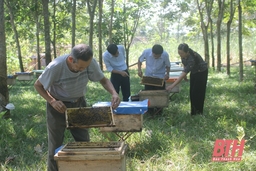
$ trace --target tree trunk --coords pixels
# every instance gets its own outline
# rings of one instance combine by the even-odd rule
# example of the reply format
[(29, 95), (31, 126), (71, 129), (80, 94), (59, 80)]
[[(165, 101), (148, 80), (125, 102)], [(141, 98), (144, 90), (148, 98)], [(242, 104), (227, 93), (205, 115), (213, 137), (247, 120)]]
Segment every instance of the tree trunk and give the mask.
[(233, 7), (233, 0), (231, 0), (230, 5), (230, 15), (229, 19), (227, 23), (227, 45), (226, 43), (227, 49), (227, 75), (231, 76), (230, 75), (230, 59), (231, 61), (230, 56), (230, 36), (231, 24), (234, 16), (235, 10)]
[(221, 69), (221, 26), (223, 17), (224, 9), (224, 4), (225, 0), (221, 1), (223, 0), (218, 0), (218, 3), (219, 9), (217, 23), (217, 71), (219, 71), (220, 73)]
[(73, 0), (72, 11), (72, 45), (71, 50), (75, 45), (76, 31), (76, 0)]
[(113, 22), (114, 8), (115, 0), (112, 0), (111, 3), (111, 14), (109, 26), (109, 37), (108, 44), (112, 44), (113, 43), (112, 36), (112, 30)]
[(58, 57), (57, 56), (56, 49), (56, 21), (57, 23), (56, 16), (56, 1), (54, 0), (53, 5), (53, 37), (52, 44), (53, 48), (54, 58)]
[(7, 67), (6, 58), (7, 60), (6, 53), (6, 45), (5, 28), (5, 24), (4, 17), (5, 19), (4, 12), (4, 0), (0, 0), (0, 41), (1, 39), (0, 44), (0, 94), (2, 94), (7, 102), (9, 101), (9, 97), (7, 83)]
[(102, 24), (102, 12), (103, 4), (103, 0), (99, 0), (99, 17), (98, 28), (99, 36), (98, 34), (99, 42), (99, 62), (101, 70), (103, 70), (103, 66), (102, 53), (102, 26), (101, 28)]
[(20, 69), (21, 72), (24, 72), (24, 69), (22, 59), (21, 50), (20, 45), (18, 32), (16, 26), (14, 22), (14, 17), (10, 2), (8, 1), (6, 1), (6, 6), (8, 7), (10, 15), (10, 21), (14, 32), (16, 44), (18, 53), (18, 57), (19, 61)]
[(89, 39), (89, 45), (93, 50), (93, 22), (95, 14), (95, 9), (98, 1), (96, 0), (92, 2), (93, 3), (92, 6), (90, 1), (91, 0), (87, 0), (87, 4), (88, 10), (90, 17), (90, 29), (89, 34), (90, 32)]
[(51, 61), (51, 47), (50, 30), (49, 13), (48, 6), (49, 0), (42, 0), (43, 8), (44, 21), (44, 25), (45, 41), (45, 53), (46, 65), (48, 65)]
[[(211, 19), (211, 15), (212, 5), (213, 1), (207, 2), (210, 0), (206, 0), (204, 3), (206, 7), (207, 8), (202, 8), (202, 4), (200, 4), (198, 0), (197, 1), (197, 5), (200, 17), (201, 27), (203, 35), (204, 40), (205, 60), (208, 64), (210, 60), (209, 59), (209, 45), (208, 38), (209, 40), (208, 35), (208, 27)], [(208, 18), (206, 23), (204, 22), (204, 18), (203, 9), (206, 10), (207, 18)]]
[(36, 47), (37, 55), (37, 69), (40, 70), (41, 68), (41, 63), (40, 48), (40, 40), (39, 36), (40, 30), (40, 14), (38, 12), (39, 10), (38, 5), (38, 1), (36, 0), (34, 0), (35, 6), (34, 21), (35, 19), (36, 25), (36, 38), (37, 46), (36, 44), (37, 49)]
[(239, 76), (240, 74), (240, 81), (243, 81), (243, 56), (242, 41), (242, 9), (240, 0), (238, 0), (238, 7), (239, 23), (239, 60), (240, 72)]
[(212, 51), (211, 49), (212, 57), (212, 67), (214, 71), (215, 69), (215, 60), (214, 49), (214, 45), (213, 30), (213, 23), (211, 19), (210, 21), (210, 27), (211, 31), (210, 29), (211, 37), (211, 43)]

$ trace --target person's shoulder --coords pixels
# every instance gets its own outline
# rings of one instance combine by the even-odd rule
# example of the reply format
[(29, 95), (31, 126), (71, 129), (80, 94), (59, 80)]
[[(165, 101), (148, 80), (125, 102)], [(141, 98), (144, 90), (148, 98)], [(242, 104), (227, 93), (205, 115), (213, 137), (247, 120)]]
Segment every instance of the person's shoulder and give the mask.
[(56, 58), (52, 61), (50, 62), (48, 66), (51, 67), (61, 66), (66, 60), (69, 55), (70, 54), (66, 54), (61, 56), (60, 56)]
[(124, 45), (117, 45), (118, 49), (120, 49), (125, 50), (125, 49)]
[(147, 48), (146, 50), (145, 48), (143, 52), (145, 53), (152, 52), (152, 49), (151, 48)]
[(168, 55), (169, 57), (169, 53), (168, 52), (164, 50), (163, 53), (164, 55)]
[(103, 58), (106, 58), (110, 56), (110, 53), (106, 50), (107, 51), (103, 52)]

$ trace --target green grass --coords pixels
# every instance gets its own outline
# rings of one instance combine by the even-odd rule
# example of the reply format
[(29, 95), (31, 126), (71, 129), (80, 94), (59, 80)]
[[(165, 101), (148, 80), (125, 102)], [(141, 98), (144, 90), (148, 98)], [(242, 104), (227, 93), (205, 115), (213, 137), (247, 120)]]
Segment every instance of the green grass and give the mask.
[[(129, 149), (127, 153), (127, 171), (164, 171), (168, 170), (175, 171), (202, 171), (223, 171), (256, 170), (256, 143), (255, 139), (256, 131), (255, 127), (256, 119), (255, 104), (256, 102), (254, 85), (255, 69), (251, 67), (245, 67), (243, 82), (239, 82), (239, 77), (238, 68), (233, 68), (230, 78), (224, 73), (209, 72), (209, 77), (207, 87), (204, 116), (190, 117), (189, 90), (189, 82), (182, 82), (181, 87), (181, 92), (174, 95), (170, 100), (169, 106), (165, 108), (162, 116), (150, 117), (146, 113), (144, 116), (143, 129), (141, 132), (132, 134), (128, 139)], [(17, 83), (10, 91), (10, 102), (15, 105), (15, 110), (11, 111), (11, 117), (8, 119), (0, 119), (0, 170), (16, 171), (37, 171), (46, 170), (47, 146), (46, 116), (45, 109), (45, 101), (37, 94), (32, 85), (24, 86)], [(236, 139), (239, 135), (237, 129), (238, 125), (244, 129), (246, 143), (241, 162), (211, 162), (211, 157), (216, 139)], [(97, 83), (89, 83), (88, 92), (86, 96), (89, 106), (99, 101), (110, 101), (110, 95)], [(144, 87), (140, 83), (140, 79), (136, 74), (136, 70), (131, 70), (131, 90), (134, 95)], [(91, 141), (108, 141), (99, 131), (96, 127), (90, 130), (91, 137)], [(66, 133), (65, 143), (73, 141), (68, 131)], [(42, 152), (34, 150), (38, 144)], [(105, 76), (109, 77), (108, 72)]]

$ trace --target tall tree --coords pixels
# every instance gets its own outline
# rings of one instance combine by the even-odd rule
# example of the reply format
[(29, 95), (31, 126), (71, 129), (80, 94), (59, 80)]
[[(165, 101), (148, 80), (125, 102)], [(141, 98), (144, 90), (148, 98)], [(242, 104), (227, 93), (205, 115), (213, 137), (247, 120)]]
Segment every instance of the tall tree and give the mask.
[(243, 81), (243, 55), (242, 40), (242, 13), (241, 0), (238, 0), (238, 12), (239, 18), (238, 16), (239, 20), (238, 22), (239, 24), (239, 44), (238, 42), (239, 46), (239, 65), (240, 63), (239, 67), (240, 71), (239, 73), (240, 77), (240, 81)]
[(71, 47), (72, 49), (75, 45), (76, 31), (76, 0), (73, 0), (72, 9), (72, 47)]
[(224, 11), (225, 5), (224, 7), (225, 1), (226, 0), (218, 0), (218, 8), (219, 12), (218, 10), (217, 26), (217, 71), (219, 71), (220, 73), (221, 69), (221, 26), (223, 18)]
[(103, 0), (99, 0), (99, 15), (98, 30), (99, 46), (99, 61), (101, 69), (102, 70), (103, 70), (103, 66), (102, 53), (102, 30), (101, 32), (102, 26), (101, 28), (102, 24), (102, 20), (103, 6)]
[(96, 0), (87, 0), (88, 14), (89, 12), (90, 20), (90, 27), (89, 31), (90, 35), (89, 36), (89, 45), (92, 49), (93, 47), (93, 25), (94, 27), (93, 23), (95, 15), (95, 11), (97, 4), (98, 1)]
[(4, 12), (4, 0), (0, 0), (0, 41), (1, 39), (0, 44), (0, 94), (2, 94), (8, 102), (9, 98), (8, 92), (7, 81), (7, 72), (6, 55), (6, 45), (5, 28), (5, 22), (4, 17), (5, 19)]
[(33, 4), (33, 8), (31, 9), (33, 13), (34, 20), (36, 25), (36, 45), (37, 61), (37, 67), (40, 71), (41, 67), (41, 63), (40, 46), (40, 39), (39, 34), (40, 36), (40, 25), (41, 11), (42, 11), (40, 7), (41, 4), (37, 1), (39, 0), (34, 0)]
[(57, 25), (56, 12), (56, 1), (54, 0), (53, 3), (53, 15), (52, 13), (53, 23), (52, 21), (53, 25), (53, 31), (52, 35), (53, 33), (52, 42), (51, 40), (52, 44), (54, 57), (55, 58), (57, 57), (56, 48), (56, 36), (57, 28), (56, 30)]
[[(213, 2), (213, 0), (206, 0), (199, 2), (199, 0), (197, 0), (197, 5), (200, 17), (201, 25), (202, 32), (204, 40), (205, 58), (205, 60), (208, 64), (209, 62), (209, 50), (208, 33), (208, 27), (211, 20), (211, 14)], [(205, 13), (204, 11), (205, 9)]]
[(45, 53), (46, 65), (48, 65), (51, 61), (51, 46), (50, 29), (49, 12), (48, 6), (49, 4), (49, 0), (42, 0), (43, 7), (44, 23), (44, 28), (45, 44)]
[(18, 56), (20, 68), (21, 73), (22, 72), (24, 72), (24, 69), (22, 60), (21, 47), (20, 48), (19, 34), (16, 27), (15, 20), (14, 12), (13, 11), (16, 7), (16, 1), (15, 4), (13, 4), (9, 1), (5, 1), (5, 3), (9, 11), (10, 23), (11, 21), (12, 28), (14, 32), (16, 45), (17, 46)]
[(226, 43), (227, 53), (227, 75), (230, 75), (230, 38), (231, 26), (234, 16), (236, 7), (235, 9), (234, 6), (234, 1), (232, 0), (230, 0), (229, 5), (230, 5), (229, 12), (229, 18), (227, 24), (227, 39)]
[(113, 35), (112, 32), (113, 21), (114, 9), (115, 0), (111, 0), (111, 12), (109, 26), (109, 38), (108, 43), (111, 44), (113, 43), (112, 36)]
[(140, 20), (142, 11), (144, 8), (144, 2), (142, 1), (138, 1), (130, 2), (126, 3), (126, 0), (124, 0), (123, 14), (124, 18), (123, 20), (124, 38), (124, 44), (126, 52), (126, 63), (128, 67), (129, 65), (129, 50), (135, 34)]

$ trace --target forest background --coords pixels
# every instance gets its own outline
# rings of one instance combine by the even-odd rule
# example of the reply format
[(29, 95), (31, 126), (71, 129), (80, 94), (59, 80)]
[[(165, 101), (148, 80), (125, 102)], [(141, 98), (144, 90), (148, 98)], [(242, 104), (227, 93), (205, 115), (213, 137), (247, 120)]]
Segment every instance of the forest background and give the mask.
[[(220, 98), (224, 101), (234, 101), (224, 97), (225, 93), (235, 87), (238, 89), (242, 85), (232, 82), (228, 82), (226, 78), (231, 76), (230, 66), (238, 65), (238, 69), (234, 72), (239, 82), (243, 82), (245, 76), (249, 75), (248, 71), (244, 74), (244, 64), (250, 64), (250, 60), (255, 58), (255, 30), (256, 14), (255, 10), (256, 0), (217, 0), (178, 0), (174, 1), (166, 0), (89, 0), (82, 1), (74, 0), (18, 0), (14, 1), (0, 0), (0, 93), (9, 101), (9, 91), (6, 81), (8, 75), (12, 75), (16, 72), (23, 72), (43, 69), (53, 59), (65, 53), (70, 53), (71, 48), (76, 44), (83, 43), (89, 44), (94, 49), (94, 55), (103, 70), (102, 55), (109, 43), (123, 44), (126, 48), (127, 58), (127, 63), (131, 68), (145, 48), (150, 48), (156, 43), (162, 44), (164, 48), (170, 55), (170, 61), (180, 61), (177, 51), (177, 46), (185, 41), (193, 49), (201, 54), (208, 63), (214, 78), (224, 73), (227, 77), (221, 75), (221, 79), (225, 79), (227, 83), (226, 88), (215, 98)], [(194, 129), (193, 123), (202, 122), (205, 127), (217, 117), (191, 120), (184, 117), (175, 116), (176, 121), (171, 120), (169, 124), (178, 124), (179, 121), (187, 124), (191, 123), (190, 127), (186, 127), (187, 134), (178, 146), (182, 147), (187, 139), (191, 135), (189, 131)], [(31, 88), (22, 92), (14, 90), (11, 98), (26, 102), (24, 95), (29, 95), (28, 99), (37, 97)], [(221, 117), (222, 110), (214, 111), (218, 116), (217, 120), (225, 125), (226, 130), (231, 130), (229, 121), (234, 121), (239, 118), (230, 119), (229, 116)], [(253, 125), (254, 114), (247, 118), (247, 129), (251, 128), (250, 133), (254, 136), (255, 130), (249, 126)], [(252, 161), (255, 151), (251, 151), (252, 155), (246, 154), (251, 157), (249, 167), (256, 168)], [(243, 94), (238, 90), (230, 93), (238, 95), (240, 99), (244, 98)], [(247, 98), (254, 105), (254, 95)], [(180, 135), (179, 130), (174, 127), (174, 134)], [(2, 134), (6, 142), (9, 138), (7, 134)], [(199, 147), (200, 143), (194, 145), (205, 152), (204, 147)], [(239, 164), (247, 167), (248, 160)], [(19, 94), (24, 99), (18, 99), (15, 93)], [(211, 92), (212, 102), (216, 93)], [(195, 152), (191, 161), (199, 155)], [(45, 59), (45, 64), (41, 63), (41, 59)], [(247, 83), (246, 92), (250, 92)], [(205, 155), (209, 157), (211, 149)], [(199, 163), (195, 170), (201, 168)], [(243, 126), (246, 127), (246, 123), (241, 121)], [(217, 86), (212, 82), (212, 88)], [(152, 122), (151, 129), (156, 123)], [(202, 131), (198, 137), (204, 135)], [(220, 167), (225, 169), (224, 163)], [(254, 107), (249, 110), (253, 113)], [(157, 120), (160, 125), (162, 120)], [(165, 143), (169, 146), (171, 142)], [(243, 113), (243, 109), (238, 110)], [(204, 166), (206, 171), (208, 166)], [(184, 86), (185, 91), (188, 87)]]

